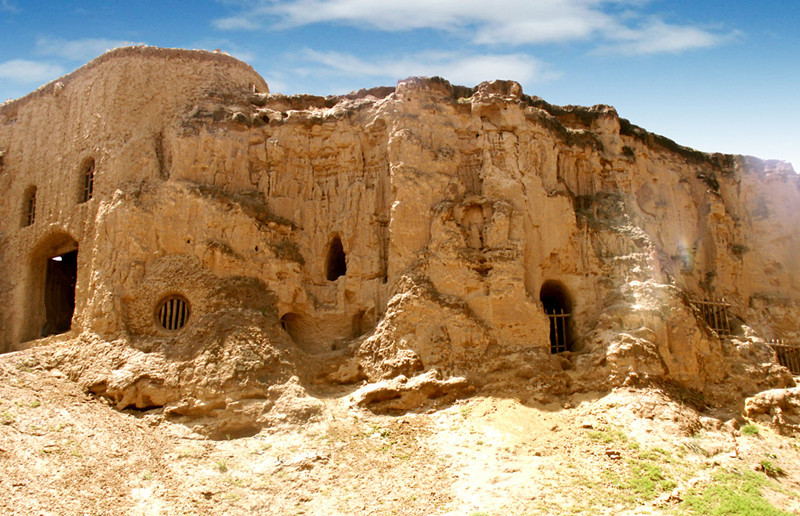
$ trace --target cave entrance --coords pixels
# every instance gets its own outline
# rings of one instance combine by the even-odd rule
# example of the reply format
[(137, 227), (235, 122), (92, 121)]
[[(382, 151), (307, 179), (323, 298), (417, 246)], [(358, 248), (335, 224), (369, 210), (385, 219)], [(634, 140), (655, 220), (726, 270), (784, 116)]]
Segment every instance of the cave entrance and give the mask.
[(540, 300), (550, 323), (550, 352), (554, 354), (568, 351), (572, 351), (571, 319), (572, 311), (572, 302), (565, 286), (560, 282), (553, 280), (548, 280), (542, 286), (540, 293)]
[(46, 323), (42, 332), (44, 336), (62, 333), (69, 331), (75, 307), (75, 290), (77, 274), (77, 257), (78, 251), (74, 250), (66, 253), (50, 257), (47, 261), (45, 277), (45, 297), (44, 295)]
[(346, 274), (346, 255), (344, 251), (340, 237), (335, 235), (329, 245), (328, 250), (326, 264), (326, 280), (333, 281)]

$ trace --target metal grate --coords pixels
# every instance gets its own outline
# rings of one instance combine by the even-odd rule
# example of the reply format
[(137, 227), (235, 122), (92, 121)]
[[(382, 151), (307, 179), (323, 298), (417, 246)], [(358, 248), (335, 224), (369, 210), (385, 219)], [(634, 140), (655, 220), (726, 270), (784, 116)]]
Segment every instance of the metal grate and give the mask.
[(733, 335), (731, 328), (729, 311), (731, 306), (724, 298), (717, 299), (706, 299), (692, 302), (701, 313), (705, 321), (711, 329), (715, 331), (719, 338), (726, 338)]
[(82, 196), (82, 202), (85, 202), (91, 199), (93, 195), (94, 172), (95, 168), (95, 161), (92, 159), (84, 172), (84, 180)]
[(182, 328), (187, 322), (190, 313), (188, 303), (182, 297), (176, 296), (170, 296), (160, 303), (157, 313), (157, 319), (162, 328), (169, 330), (177, 330)]
[(550, 322), (550, 332), (551, 354), (568, 351), (567, 327), (569, 322), (570, 313), (566, 313), (560, 308), (546, 310), (546, 314)]
[(779, 364), (785, 367), (794, 375), (800, 375), (800, 345), (790, 344), (783, 340), (771, 340), (767, 342), (775, 352)]

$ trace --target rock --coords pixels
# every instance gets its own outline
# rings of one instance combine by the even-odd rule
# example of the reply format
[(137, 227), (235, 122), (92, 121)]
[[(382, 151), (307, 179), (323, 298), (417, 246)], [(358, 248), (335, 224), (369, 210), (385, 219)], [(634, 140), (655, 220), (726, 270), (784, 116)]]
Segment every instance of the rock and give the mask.
[[(526, 399), (552, 401), (580, 392), (662, 385), (691, 405), (737, 403), (761, 390), (795, 385), (762, 337), (800, 339), (800, 234), (800, 179), (787, 164), (694, 151), (631, 124), (609, 106), (553, 106), (510, 81), (483, 82), (474, 88), (455, 86), (440, 78), (408, 78), (393, 88), (377, 88), (343, 96), (271, 95), (266, 82), (249, 66), (223, 53), (141, 47), (118, 48), (28, 95), (0, 106), (0, 214), (7, 223), (0, 232), (0, 293), (7, 302), (0, 314), (0, 350), (9, 351), (41, 346), (41, 367), (58, 370), (119, 408), (156, 409), (208, 436), (248, 435), (266, 426), (317, 417), (322, 409), (318, 396), (335, 396), (363, 381), (352, 402), (372, 410), (402, 411), (483, 391), (525, 393)], [(796, 424), (793, 409), (768, 415), (787, 429)]]
[(445, 380), (439, 380), (437, 371), (433, 370), (407, 380), (404, 376), (399, 376), (395, 379), (369, 384), (355, 392), (351, 397), (353, 404), (378, 412), (407, 410), (420, 407), (429, 400), (438, 399), (442, 401), (450, 402), (458, 397), (471, 394), (475, 390), (464, 378), (449, 378)]
[(770, 424), (780, 433), (790, 435), (800, 430), (800, 386), (789, 389), (774, 389), (762, 392), (745, 400), (744, 409), (745, 415), (752, 419)]

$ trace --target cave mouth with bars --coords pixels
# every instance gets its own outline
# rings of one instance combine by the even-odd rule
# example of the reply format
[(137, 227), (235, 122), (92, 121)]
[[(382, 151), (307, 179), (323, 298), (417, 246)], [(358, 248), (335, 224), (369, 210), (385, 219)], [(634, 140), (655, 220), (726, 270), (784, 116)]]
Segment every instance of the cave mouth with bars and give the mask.
[(542, 286), (540, 292), (540, 299), (550, 324), (550, 348), (551, 354), (555, 354), (568, 351), (573, 351), (572, 347), (572, 337), (570, 327), (570, 321), (572, 313), (572, 302), (566, 288), (561, 282), (553, 280), (548, 280)]
[(78, 251), (74, 250), (66, 253), (51, 257), (47, 260), (45, 286), (45, 305), (46, 323), (43, 332), (43, 336), (64, 333), (70, 330), (75, 307), (75, 292), (77, 273), (77, 259)]

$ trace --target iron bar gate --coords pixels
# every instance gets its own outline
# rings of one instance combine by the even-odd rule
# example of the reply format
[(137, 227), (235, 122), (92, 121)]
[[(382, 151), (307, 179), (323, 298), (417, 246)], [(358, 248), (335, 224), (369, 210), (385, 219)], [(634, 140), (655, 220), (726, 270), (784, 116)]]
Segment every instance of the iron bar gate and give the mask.
[(554, 308), (545, 311), (550, 321), (550, 332), (551, 354), (568, 351), (568, 331), (567, 327), (571, 313), (565, 313), (562, 308)]
[(787, 368), (794, 375), (800, 375), (800, 345), (790, 344), (783, 340), (772, 340), (766, 341), (775, 352), (779, 364)]
[(709, 327), (716, 332), (719, 338), (724, 338), (731, 337), (733, 334), (730, 322), (730, 317), (729, 313), (731, 305), (722, 297), (717, 299), (705, 299), (701, 301), (694, 301), (693, 303), (697, 309), (701, 312), (703, 318)]

